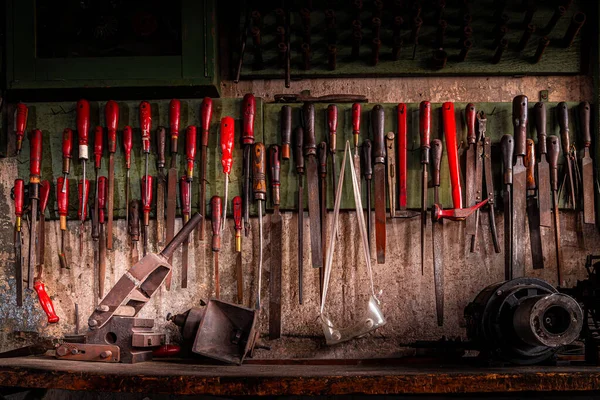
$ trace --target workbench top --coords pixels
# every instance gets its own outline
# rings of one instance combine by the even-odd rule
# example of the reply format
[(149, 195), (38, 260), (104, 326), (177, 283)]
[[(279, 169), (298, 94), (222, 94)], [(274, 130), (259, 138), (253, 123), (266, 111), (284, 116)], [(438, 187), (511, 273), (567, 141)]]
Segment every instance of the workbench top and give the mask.
[(246, 395), (324, 395), (363, 394), (416, 394), (479, 393), (541, 391), (584, 391), (597, 390), (600, 386), (600, 369), (595, 367), (514, 367), (490, 368), (467, 366), (422, 364), (396, 360), (361, 361), (353, 360), (253, 360), (241, 366), (191, 364), (180, 361), (157, 361), (135, 364), (115, 364), (62, 361), (46, 357), (0, 359), (0, 386), (10, 386), (90, 391), (133, 392), (176, 394), (199, 394), (223, 396)]

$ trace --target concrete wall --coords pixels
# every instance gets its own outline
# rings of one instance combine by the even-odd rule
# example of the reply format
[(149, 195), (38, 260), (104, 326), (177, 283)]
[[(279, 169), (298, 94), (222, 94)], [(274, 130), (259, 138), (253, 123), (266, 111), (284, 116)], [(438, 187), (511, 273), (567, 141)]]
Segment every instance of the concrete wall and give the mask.
[[(469, 253), (463, 223), (449, 222), (445, 224), (445, 324), (441, 328), (436, 325), (430, 237), (428, 230), (425, 275), (420, 272), (419, 219), (389, 221), (387, 227), (388, 240), (386, 264), (378, 266), (372, 253), (375, 288), (388, 324), (371, 335), (334, 347), (325, 346), (318, 319), (319, 303), (318, 272), (307, 266), (305, 270), (304, 305), (298, 305), (296, 213), (283, 213), (283, 339), (270, 342), (271, 350), (257, 350), (257, 357), (297, 357), (338, 358), (393, 356), (402, 353), (401, 345), (417, 339), (437, 339), (443, 336), (464, 336), (463, 309), (483, 287), (504, 278), (504, 254), (494, 254), (484, 214), (478, 253)], [(25, 307), (17, 308), (14, 297), (13, 208), (10, 192), (16, 172), (17, 158), (0, 159), (0, 299), (0, 351), (21, 345), (23, 341), (14, 337), (12, 331), (33, 331), (45, 336), (60, 336), (75, 331), (75, 304), (78, 304), (81, 330), (85, 330), (87, 319), (98, 300), (95, 295), (96, 282), (91, 241), (85, 247), (82, 259), (78, 253), (78, 227), (76, 221), (69, 221), (68, 249), (72, 269), (61, 271), (57, 255), (60, 243), (58, 222), (47, 222), (44, 278), (60, 319), (60, 324), (48, 325), (34, 293), (26, 292)], [(311, 80), (293, 82), (291, 89), (285, 89), (282, 81), (223, 82), (223, 97), (240, 97), (249, 91), (269, 102), (275, 93), (296, 92), (307, 89), (314, 95), (341, 93), (366, 94), (371, 102), (467, 101), (478, 102), (490, 101), (509, 102), (517, 94), (526, 94), (532, 102), (538, 99), (540, 90), (548, 90), (551, 101), (592, 101), (592, 80), (587, 77), (569, 77), (419, 78)], [(341, 240), (337, 245), (328, 300), (328, 313), (336, 324), (348, 325), (363, 312), (370, 291), (364, 261), (357, 245), (359, 239), (355, 212), (342, 213), (340, 222)], [(168, 312), (182, 312), (213, 295), (213, 259), (209, 241), (202, 243), (193, 237), (191, 251), (188, 289), (180, 289), (181, 250), (175, 255), (173, 285), (169, 292), (163, 288), (143, 310), (140, 316), (154, 318), (161, 327)], [(586, 226), (582, 235), (576, 235), (577, 213), (560, 213), (567, 285), (585, 277), (584, 263), (586, 254), (597, 251), (600, 240), (597, 230)], [(108, 254), (106, 287), (107, 291), (132, 264), (124, 220), (118, 220), (115, 226), (115, 250)], [(235, 301), (235, 265), (233, 227), (230, 219), (224, 233), (220, 259), (221, 299)], [(256, 291), (255, 267), (258, 259), (258, 222), (254, 219), (251, 237), (244, 241), (245, 305), (253, 305)], [(552, 230), (543, 231), (546, 268), (542, 270), (527, 269), (528, 274), (557, 284)], [(266, 335), (268, 328), (269, 236), (270, 216), (265, 221), (266, 246), (262, 293), (264, 307), (260, 320), (260, 331)], [(310, 261), (309, 222), (306, 216), (304, 257), (306, 266)], [(496, 214), (498, 231), (503, 244), (502, 215)], [(169, 338), (177, 340), (176, 332), (169, 328)], [(210, 239), (210, 223), (205, 236)]]

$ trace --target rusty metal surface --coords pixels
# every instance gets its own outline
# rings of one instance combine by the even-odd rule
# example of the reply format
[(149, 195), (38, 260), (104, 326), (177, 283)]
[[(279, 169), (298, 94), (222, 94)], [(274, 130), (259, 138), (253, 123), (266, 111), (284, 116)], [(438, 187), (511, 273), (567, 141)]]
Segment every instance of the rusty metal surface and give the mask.
[(116, 363), (120, 362), (120, 348), (115, 345), (89, 344), (72, 343), (64, 343), (56, 348), (56, 358), (60, 360), (83, 361), (87, 361), (109, 363)]

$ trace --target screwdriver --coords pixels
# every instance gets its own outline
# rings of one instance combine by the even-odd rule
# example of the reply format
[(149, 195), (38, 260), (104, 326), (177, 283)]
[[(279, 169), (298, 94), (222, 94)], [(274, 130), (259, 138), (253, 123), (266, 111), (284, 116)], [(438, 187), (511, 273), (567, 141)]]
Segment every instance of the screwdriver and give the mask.
[(337, 187), (336, 182), (337, 177), (336, 176), (337, 172), (335, 156), (336, 152), (337, 142), (336, 137), (337, 139), (338, 113), (338, 109), (336, 105), (330, 104), (327, 109), (328, 134), (328, 138), (329, 152), (331, 156), (332, 178), (332, 184), (333, 198), (335, 198), (335, 192)]
[(68, 176), (70, 173), (70, 163), (72, 156), (72, 137), (73, 133), (70, 128), (65, 128), (63, 132), (62, 146), (63, 158), (63, 185), (59, 185), (59, 189), (64, 193), (68, 190), (66, 186), (68, 183)]
[[(188, 181), (186, 176), (182, 176), (180, 180), (180, 192), (182, 216), (182, 228), (189, 221), (191, 212), (190, 197), (190, 190), (191, 182)], [(182, 244), (182, 278), (181, 288), (187, 288), (187, 282), (189, 250), (189, 237), (186, 237)]]
[(128, 206), (129, 221), (128, 222), (128, 232), (130, 236), (132, 244), (131, 251), (131, 255), (133, 263), (136, 263), (139, 259), (139, 255), (138, 246), (140, 231), (139, 226), (140, 204), (140, 200), (131, 200)]
[(199, 212), (203, 217), (197, 228), (199, 235), (199, 240), (204, 241), (205, 220), (206, 210), (206, 181), (207, 159), (207, 152), (209, 136), (209, 130), (212, 117), (212, 99), (208, 97), (205, 97), (202, 102), (201, 107), (201, 118), (202, 130), (201, 137), (200, 174), (199, 181), (200, 179), (198, 206)]
[(242, 142), (244, 151), (243, 154), (243, 175), (244, 177), (242, 199), (243, 197), (243, 216), (245, 236), (248, 236), (250, 229), (249, 214), (251, 190), (252, 146), (255, 142), (254, 135), (254, 126), (256, 106), (256, 100), (254, 94), (246, 94), (243, 99), (243, 123)]
[(107, 178), (103, 176), (98, 178), (98, 193), (97, 197), (98, 207), (99, 240), (99, 251), (98, 288), (99, 292), (98, 294), (99, 298), (103, 298), (104, 288), (104, 284), (106, 273), (106, 247), (105, 224), (105, 213), (107, 189)]
[(188, 191), (187, 195), (189, 203), (191, 200), (191, 190), (193, 178), (194, 165), (196, 153), (196, 147), (197, 131), (196, 126), (188, 126), (186, 133), (186, 156), (187, 160), (186, 177), (188, 184), (186, 186)]
[(116, 151), (117, 143), (117, 132), (119, 116), (119, 107), (117, 102), (113, 100), (109, 100), (105, 106), (105, 121), (107, 126), (107, 130), (109, 159), (108, 175), (107, 198), (108, 215), (106, 247), (112, 250), (113, 246), (114, 192), (114, 155)]
[(22, 236), (21, 230), (22, 224), (22, 219), (24, 203), (24, 181), (21, 179), (16, 179), (14, 183), (13, 195), (14, 199), (16, 220), (15, 221), (15, 232), (14, 239), (15, 257), (16, 261), (15, 264), (16, 298), (16, 302), (19, 307), (23, 305), (23, 289), (22, 266), (22, 242), (21, 244)]
[(22, 143), (26, 128), (28, 116), (28, 107), (23, 103), (18, 103), (16, 107), (14, 116), (15, 122), (16, 148), (16, 153), (20, 154), (22, 147)]
[(241, 259), (242, 245), (242, 200), (241, 196), (235, 196), (233, 199), (233, 211), (235, 230), (235, 250), (237, 254), (236, 268), (237, 290), (237, 295), (238, 303), (243, 304), (243, 272)]
[[(151, 133), (151, 107), (148, 101), (141, 101), (139, 108), (139, 113), (140, 125), (142, 140), (142, 151), (145, 155), (145, 169), (144, 180), (149, 181), (149, 161)], [(152, 184), (150, 183), (146, 185), (148, 188), (150, 193), (149, 197), (142, 194), (142, 198), (144, 213), (144, 243), (143, 254), (146, 255), (147, 245), (147, 224), (148, 226), (146, 215), (148, 215), (151, 201)], [(148, 212), (146, 212), (146, 208), (148, 208)], [(144, 193), (143, 189), (142, 193)]]
[(254, 144), (253, 173), (253, 187), (254, 199), (258, 201), (259, 231), (259, 252), (258, 275), (256, 309), (260, 311), (261, 289), (262, 277), (263, 255), (263, 204), (266, 200), (266, 179), (265, 175), (266, 171), (266, 166), (265, 147), (263, 143), (259, 142)]
[[(78, 186), (79, 203), (78, 208), (78, 218), (81, 222), (82, 230), (87, 217), (87, 213), (89, 189), (89, 180), (85, 178), (85, 184), (83, 185), (81, 180), (79, 181)], [(83, 242), (81, 234), (80, 237), (80, 257), (84, 256), (83, 255)]]
[(151, 210), (152, 198), (153, 193), (152, 189), (153, 185), (153, 177), (147, 175), (141, 179), (142, 206), (143, 214), (143, 253), (144, 257), (147, 253), (148, 235), (149, 215)]
[(234, 121), (232, 117), (227, 116), (227, 117), (222, 118), (221, 122), (220, 139), (220, 143), (222, 152), (221, 161), (223, 172), (225, 175), (224, 200), (223, 220), (221, 228), (223, 230), (226, 224), (227, 204), (228, 190), (229, 176), (231, 172), (233, 160), (232, 159), (233, 142), (234, 132)]
[(294, 138), (293, 150), (293, 154), (295, 161), (295, 168), (297, 173), (298, 185), (297, 199), (298, 209), (298, 218), (297, 227), (298, 243), (297, 247), (298, 261), (298, 278), (299, 282), (298, 289), (298, 296), (299, 304), (303, 304), (303, 248), (304, 241), (303, 237), (304, 225), (304, 210), (303, 201), (304, 197), (303, 192), (303, 178), (305, 167), (304, 163), (303, 144), (304, 131), (302, 127), (297, 127), (294, 131), (293, 140)]
[(214, 268), (215, 290), (215, 296), (218, 300), (220, 296), (219, 271), (219, 257), (218, 257), (221, 245), (221, 241), (220, 234), (221, 230), (222, 206), (222, 201), (220, 196), (213, 196), (211, 200), (211, 218), (213, 235), (212, 238), (212, 249), (214, 256)]
[(40, 177), (42, 156), (42, 133), (39, 129), (34, 129), (29, 136), (30, 146), (30, 170), (29, 193), (31, 216), (31, 221), (29, 243), (28, 278), (28, 289), (34, 290), (34, 268), (36, 264), (36, 255), (35, 251), (36, 247), (37, 223), (36, 225), (38, 208)]
[(67, 221), (69, 198), (69, 193), (68, 178), (59, 177), (57, 181), (57, 193), (58, 211), (60, 220), (61, 240), (61, 245), (60, 249), (59, 258), (60, 264), (62, 268), (68, 269), (70, 268), (67, 261), (65, 251), (65, 235), (67, 228)]
[[(130, 191), (130, 173), (131, 161), (132, 139), (132, 128), (129, 126), (125, 126), (123, 132), (123, 143), (125, 158), (126, 175), (125, 192), (125, 203), (127, 207), (129, 207)], [(126, 224), (129, 228), (129, 212), (126, 212)]]
[[(90, 113), (90, 106), (88, 101), (84, 99), (80, 99), (77, 104), (76, 123), (79, 142), (79, 159), (82, 164), (82, 176), (81, 181), (89, 182), (86, 179), (86, 163), (88, 159), (88, 141)], [(85, 212), (81, 213), (79, 218), (81, 222), (80, 231), (80, 257), (83, 257), (83, 237), (85, 225), (84, 226), (85, 219), (84, 215), (87, 215), (87, 209)], [(85, 199), (86, 204), (87, 206), (89, 183), (87, 183), (81, 187), (83, 191), (80, 195), (80, 199)]]
[(103, 149), (103, 128), (99, 126), (95, 127), (94, 140), (94, 156), (95, 178), (95, 188), (94, 211), (92, 215), (92, 237), (94, 241), (98, 241), (99, 235), (98, 219), (99, 209), (99, 190), (98, 173), (101, 166), (102, 157)]

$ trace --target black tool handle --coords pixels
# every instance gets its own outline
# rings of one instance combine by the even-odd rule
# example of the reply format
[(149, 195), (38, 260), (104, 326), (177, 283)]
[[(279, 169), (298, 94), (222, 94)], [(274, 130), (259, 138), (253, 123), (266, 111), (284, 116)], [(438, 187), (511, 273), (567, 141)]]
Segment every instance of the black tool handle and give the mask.
[(200, 222), (203, 217), (200, 213), (196, 213), (182, 228), (177, 234), (166, 246), (160, 254), (167, 259), (171, 258), (175, 250), (187, 239), (190, 234)]
[(366, 139), (363, 143), (361, 148), (362, 152), (362, 158), (363, 164), (361, 168), (364, 176), (366, 180), (371, 180), (373, 172), (372, 155), (372, 144), (370, 140)]
[(546, 104), (542, 102), (539, 102), (534, 105), (535, 123), (537, 133), (538, 147), (538, 151), (540, 154), (542, 156), (547, 153), (546, 136), (547, 137), (546, 127), (547, 121)]
[(443, 150), (442, 143), (440, 139), (433, 139), (431, 142), (431, 151), (432, 173), (432, 187), (440, 187), (440, 174), (441, 162)]
[(294, 156), (296, 168), (297, 173), (300, 175), (304, 174), (304, 158), (303, 149), (304, 131), (302, 127), (297, 127), (294, 131)]
[(373, 137), (373, 160), (375, 164), (381, 164), (385, 163), (386, 151), (385, 144), (384, 121), (385, 119), (383, 107), (380, 105), (375, 105), (371, 112), (371, 121)]
[(319, 174), (321, 178), (325, 179), (327, 175), (327, 166), (328, 146), (326, 142), (321, 142), (318, 146), (318, 150), (317, 152), (319, 164), (318, 166), (319, 168)]
[(528, 101), (527, 97), (523, 95), (518, 95), (513, 100), (513, 114), (514, 136), (514, 151), (516, 156), (526, 156), (526, 144), (528, 112)]
[(292, 127), (292, 108), (286, 105), (281, 107), (281, 143), (282, 141), (281, 153), (282, 159), (287, 160), (290, 158), (290, 150)]
[(553, 191), (558, 191), (558, 158), (560, 150), (558, 136), (552, 135), (547, 138), (547, 149), (548, 147), (547, 159), (550, 169), (550, 174), (551, 186)]
[(315, 111), (314, 104), (310, 103), (304, 103), (302, 109), (302, 117), (304, 132), (304, 142), (303, 146), (304, 150), (304, 155), (307, 156), (312, 155), (316, 156), (316, 151), (317, 147), (316, 143), (314, 126), (315, 128)]
[(568, 154), (570, 150), (569, 125), (568, 127), (568, 105), (564, 102), (562, 102), (557, 105), (557, 115), (560, 132), (562, 146), (562, 150), (564, 154)]
[(583, 143), (585, 148), (589, 148), (591, 145), (590, 119), (590, 104), (587, 102), (583, 102), (579, 104), (580, 128), (581, 130)]
[(515, 142), (511, 135), (506, 134), (502, 136), (500, 143), (504, 168), (503, 179), (504, 184), (508, 185), (513, 183), (513, 155), (515, 146)]

